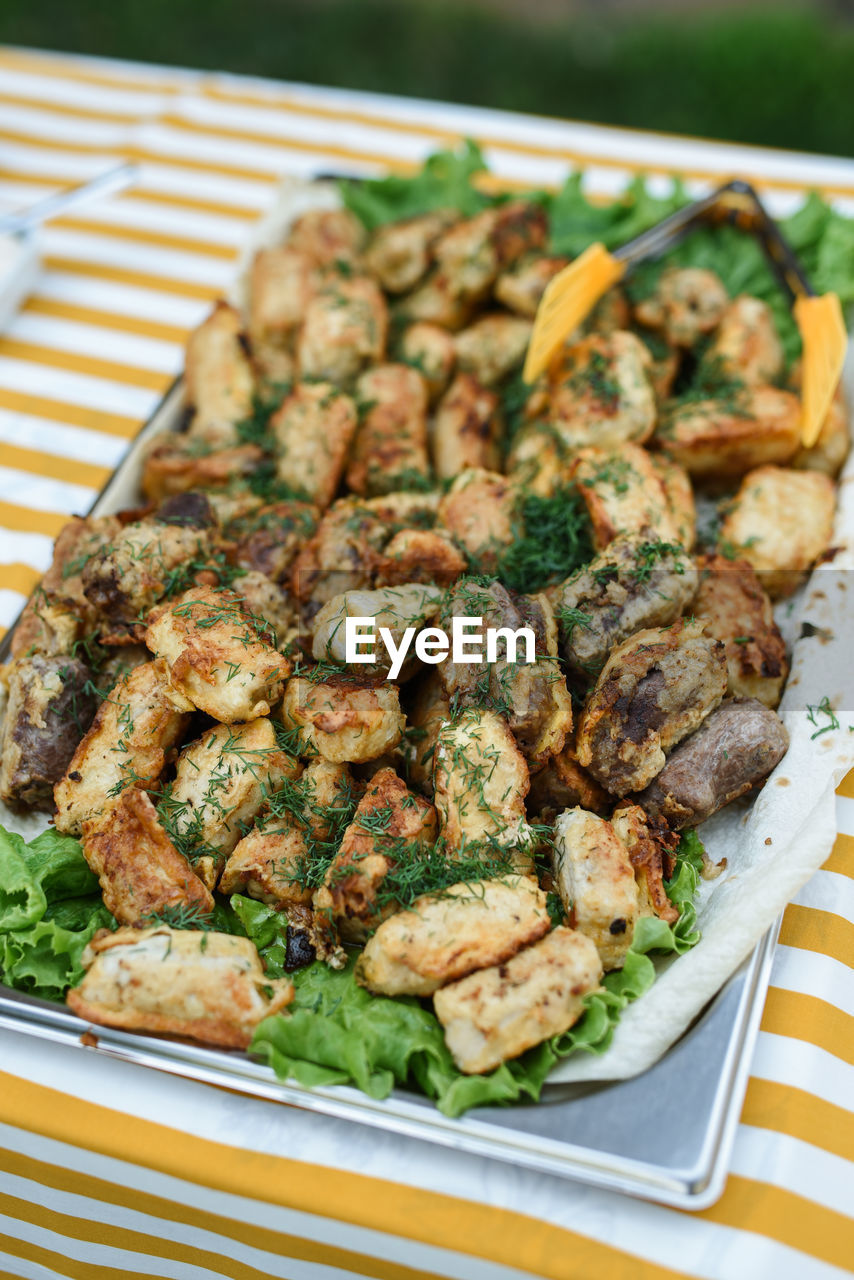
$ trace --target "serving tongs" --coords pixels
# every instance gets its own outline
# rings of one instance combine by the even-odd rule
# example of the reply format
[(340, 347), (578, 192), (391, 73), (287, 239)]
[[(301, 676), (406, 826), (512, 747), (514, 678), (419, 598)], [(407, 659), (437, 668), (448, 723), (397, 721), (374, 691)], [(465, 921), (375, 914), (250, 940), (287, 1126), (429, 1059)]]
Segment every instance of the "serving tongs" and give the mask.
[(591, 245), (549, 282), (539, 305), (523, 371), (524, 382), (532, 383), (546, 368), (569, 334), (581, 324), (601, 297), (640, 262), (664, 255), (700, 225), (726, 221), (756, 236), (777, 279), (790, 301), (803, 344), (801, 440), (807, 448), (815, 443), (841, 377), (847, 342), (847, 333), (840, 301), (834, 292), (817, 297), (790, 245), (750, 184), (737, 178), (680, 210), (610, 253), (600, 241)]

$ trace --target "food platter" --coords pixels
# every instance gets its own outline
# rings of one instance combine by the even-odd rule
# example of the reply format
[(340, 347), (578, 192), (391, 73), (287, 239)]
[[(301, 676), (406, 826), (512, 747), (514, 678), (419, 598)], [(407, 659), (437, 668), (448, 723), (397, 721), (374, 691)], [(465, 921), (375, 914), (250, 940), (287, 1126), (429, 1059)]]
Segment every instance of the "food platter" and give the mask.
[[(540, 1105), (476, 1108), (463, 1119), (450, 1120), (435, 1112), (429, 1102), (401, 1088), (380, 1102), (344, 1086), (307, 1088), (277, 1081), (270, 1070), (237, 1054), (103, 1028), (81, 1040), (85, 1024), (63, 1008), (4, 989), (0, 997), (0, 1025), (43, 1039), (53, 1040), (180, 1075), (357, 1122), (676, 1205), (698, 1207), (711, 1203), (722, 1189), (769, 976), (776, 929), (768, 919), (769, 930), (725, 985), (710, 977), (711, 990), (683, 1020), (692, 1023), (664, 1057), (644, 1071), (642, 1064), (622, 1073), (634, 1078), (604, 1082), (582, 1078), (546, 1084)], [(142, 455), (151, 436), (182, 429), (184, 393), (180, 381), (171, 389), (92, 509), (96, 517), (136, 506)], [(256, 244), (275, 239), (284, 225), (304, 209), (335, 202), (332, 187), (306, 185), (290, 189), (257, 235)], [(692, 1107), (682, 1108), (676, 1125), (661, 1114), (667, 1098), (689, 1078), (692, 1083)], [(836, 773), (843, 767), (844, 752), (833, 755)], [(825, 791), (829, 771), (824, 768), (820, 777)], [(241, 302), (242, 279), (234, 296)], [(732, 955), (722, 963), (733, 969)]]

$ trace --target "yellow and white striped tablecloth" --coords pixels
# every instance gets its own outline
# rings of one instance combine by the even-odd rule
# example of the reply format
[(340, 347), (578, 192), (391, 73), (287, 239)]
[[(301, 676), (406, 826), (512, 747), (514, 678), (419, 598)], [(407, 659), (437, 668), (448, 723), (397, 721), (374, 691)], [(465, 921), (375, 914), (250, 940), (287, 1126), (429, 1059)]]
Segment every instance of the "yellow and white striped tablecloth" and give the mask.
[[(319, 1280), (355, 1274), (401, 1280), (535, 1276), (584, 1279), (830, 1277), (854, 1268), (854, 784), (850, 778), (839, 792), (839, 836), (830, 860), (787, 910), (725, 1195), (712, 1209), (690, 1215), (207, 1087), (8, 1033), (0, 1033), (0, 1277), (152, 1277)], [(408, 171), (437, 146), (474, 136), (499, 176), (522, 187), (558, 183), (572, 165), (584, 165), (590, 191), (613, 194), (639, 169), (665, 184), (678, 171), (699, 191), (725, 173), (750, 177), (763, 189), (774, 212), (788, 212), (812, 186), (854, 213), (854, 163), (439, 104), (7, 49), (0, 51), (0, 208), (25, 204), (129, 157), (141, 163), (141, 182), (128, 192), (53, 221), (42, 233), (43, 270), (34, 294), (0, 338), (0, 627), (8, 626), (50, 559), (52, 539), (70, 512), (84, 512), (181, 365), (184, 337), (227, 284), (249, 226), (271, 203), (284, 173)]]

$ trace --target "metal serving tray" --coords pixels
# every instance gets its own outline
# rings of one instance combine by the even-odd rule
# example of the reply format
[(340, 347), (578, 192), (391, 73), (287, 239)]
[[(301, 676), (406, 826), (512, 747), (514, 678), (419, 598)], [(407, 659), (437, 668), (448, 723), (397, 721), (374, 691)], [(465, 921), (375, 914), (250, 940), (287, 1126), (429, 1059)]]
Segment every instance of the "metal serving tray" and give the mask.
[[(379, 1102), (350, 1087), (309, 1088), (276, 1080), (273, 1071), (240, 1053), (209, 1049), (193, 1044), (98, 1027), (93, 1041), (80, 1038), (89, 1027), (64, 1007), (0, 986), (0, 1024), (2, 1028), (324, 1114), (679, 1207), (699, 1209), (709, 1206), (722, 1194), (768, 983), (778, 926), (771, 930), (688, 1030), (657, 1064), (637, 1078), (615, 1082), (545, 1085), (540, 1103), (474, 1109), (456, 1121), (442, 1116), (428, 1099), (401, 1088)], [(170, 389), (91, 508), (90, 515), (104, 515), (138, 505), (142, 450), (153, 435), (181, 427), (183, 390), (180, 378)], [(0, 662), (8, 660), (13, 625), (0, 647)], [(692, 1105), (673, 1111), (671, 1098), (688, 1094)]]

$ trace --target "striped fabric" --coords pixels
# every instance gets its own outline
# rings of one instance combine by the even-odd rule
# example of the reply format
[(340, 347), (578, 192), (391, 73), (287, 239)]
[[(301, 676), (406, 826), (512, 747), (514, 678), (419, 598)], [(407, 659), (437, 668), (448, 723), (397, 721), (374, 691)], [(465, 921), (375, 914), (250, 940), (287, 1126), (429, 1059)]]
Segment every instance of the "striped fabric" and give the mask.
[[(689, 1215), (188, 1082), (8, 1033), (0, 1034), (0, 1277), (152, 1277), (319, 1280), (358, 1275), (404, 1280), (532, 1276), (648, 1280), (661, 1277), (827, 1277), (852, 1268), (854, 1252), (854, 775), (839, 789), (839, 837), (829, 862), (787, 910), (726, 1192), (713, 1209)], [(741, 173), (762, 187), (774, 212), (787, 212), (812, 185), (854, 213), (854, 163), (396, 99), (0, 49), (0, 208), (27, 203), (128, 157), (141, 162), (143, 178), (135, 189), (51, 223), (42, 234), (44, 268), (35, 293), (0, 338), (0, 625), (8, 626), (51, 557), (51, 542), (69, 513), (84, 511), (181, 365), (184, 337), (227, 283), (247, 228), (270, 205), (283, 173), (407, 171), (439, 145), (475, 136), (501, 180), (521, 187), (558, 183), (571, 165), (584, 164), (590, 191), (612, 195), (639, 169), (665, 185), (678, 170), (698, 192), (723, 174)]]

